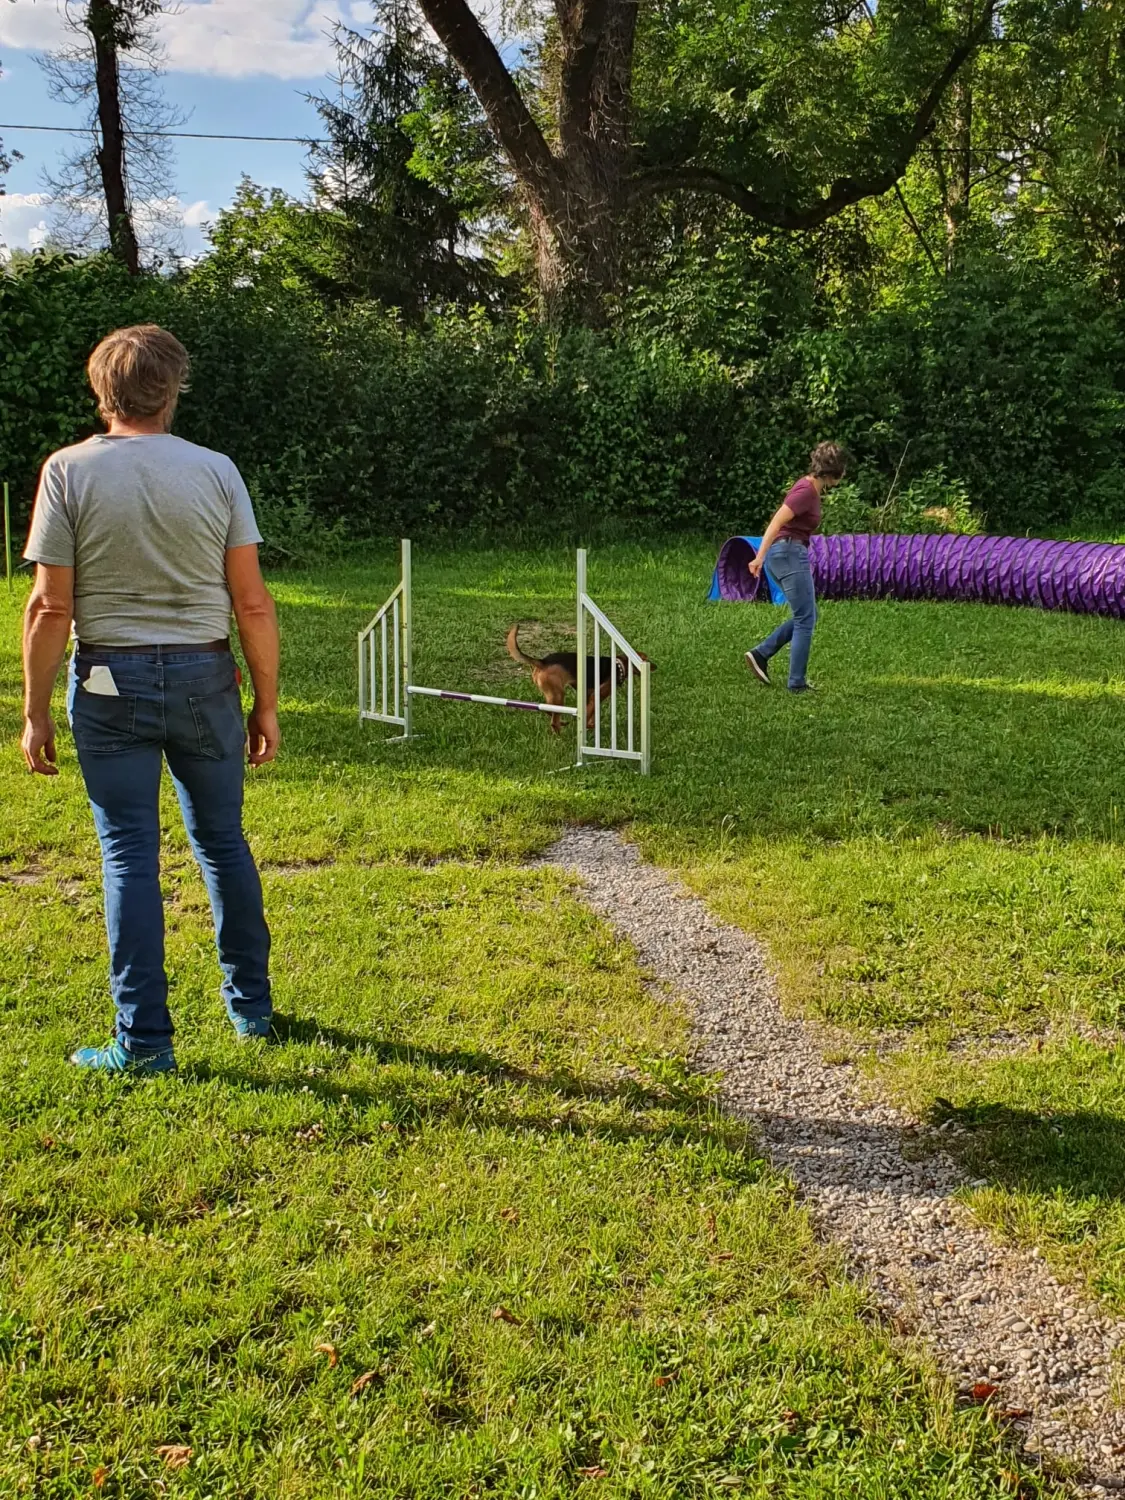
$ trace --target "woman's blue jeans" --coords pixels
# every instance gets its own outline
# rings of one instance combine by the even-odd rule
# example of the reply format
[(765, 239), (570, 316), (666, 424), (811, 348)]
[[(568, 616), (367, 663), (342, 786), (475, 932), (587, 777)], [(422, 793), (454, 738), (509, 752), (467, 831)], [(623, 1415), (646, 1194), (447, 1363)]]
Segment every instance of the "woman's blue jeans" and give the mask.
[[(227, 1012), (258, 1020), (270, 1017), (272, 1007), (268, 967), (270, 944), (259, 876), (242, 828), (245, 731), (232, 654), (154, 647), (142, 655), (78, 650), (71, 662), (68, 713), (102, 851), (105, 910), (117, 1038), (130, 1051), (145, 1052), (169, 1047), (172, 1036), (164, 961), (164, 920), (159, 878), (159, 787), (165, 758), (171, 772), (188, 834), (210, 896)], [(117, 694), (89, 692), (85, 686), (95, 666), (107, 667)], [(94, 682), (104, 686), (107, 674), (100, 672)]]
[(790, 690), (806, 686), (806, 674), (817, 613), (815, 593), (807, 546), (793, 540), (781, 539), (770, 548), (767, 559), (769, 571), (784, 593), (793, 614), (755, 649), (758, 656), (767, 661), (791, 641), (788, 684)]

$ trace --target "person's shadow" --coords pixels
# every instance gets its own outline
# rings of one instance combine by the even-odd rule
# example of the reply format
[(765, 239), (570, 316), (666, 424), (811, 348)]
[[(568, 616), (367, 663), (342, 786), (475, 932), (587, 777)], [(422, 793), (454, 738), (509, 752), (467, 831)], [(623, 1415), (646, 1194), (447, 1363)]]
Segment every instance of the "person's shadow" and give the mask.
[(978, 1175), (1008, 1189), (1066, 1198), (1068, 1230), (1076, 1239), (1098, 1228), (1098, 1203), (1125, 1201), (1125, 1120), (1108, 1113), (1080, 1109), (1042, 1114), (984, 1100), (972, 1100), (958, 1106), (939, 1096), (929, 1117), (936, 1126), (952, 1121), (962, 1133), (944, 1143)]
[[(767, 1151), (760, 1134), (772, 1135), (767, 1116), (738, 1119), (723, 1113), (716, 1103), (716, 1080), (692, 1075), (666, 1082), (632, 1077), (590, 1078), (560, 1067), (529, 1069), (483, 1051), (468, 1049), (441, 1050), (289, 1015), (275, 1015), (274, 1046), (315, 1047), (329, 1054), (367, 1057), (387, 1071), (377, 1080), (308, 1072), (306, 1053), (292, 1072), (258, 1071), (249, 1053), (244, 1066), (223, 1068), (199, 1061), (181, 1071), (198, 1080), (219, 1079), (241, 1090), (311, 1095), (327, 1103), (385, 1110), (392, 1123), (405, 1126), (454, 1112), (488, 1127), (545, 1135), (589, 1135), (612, 1140), (674, 1138), (738, 1148), (757, 1172)], [(958, 1107), (940, 1098), (931, 1112), (929, 1125), (956, 1124), (958, 1132), (904, 1132), (893, 1126), (829, 1119), (803, 1119), (802, 1141), (813, 1146), (790, 1159), (783, 1146), (775, 1153), (778, 1166), (817, 1186), (854, 1185), (869, 1153), (900, 1153), (919, 1169), (896, 1186), (905, 1195), (925, 1189), (925, 1159), (934, 1150), (949, 1151), (969, 1179), (979, 1177), (1005, 1189), (1062, 1198), (1074, 1235), (1096, 1231), (1100, 1207), (1125, 1201), (1125, 1120), (1090, 1109), (1043, 1115), (977, 1099)], [(415, 1069), (464, 1084), (448, 1095), (417, 1089), (410, 1076)], [(586, 1111), (587, 1105), (615, 1107)]]
[[(743, 1147), (754, 1144), (745, 1124), (723, 1115), (716, 1106), (713, 1081), (693, 1074), (658, 1082), (625, 1074), (613, 1079), (588, 1078), (559, 1067), (531, 1070), (484, 1052), (466, 1049), (441, 1050), (276, 1013), (271, 1048), (283, 1049), (290, 1044), (369, 1058), (388, 1070), (378, 1082), (308, 1071), (306, 1053), (295, 1071), (257, 1070), (251, 1050), (240, 1067), (221, 1067), (202, 1060), (183, 1064), (180, 1076), (203, 1082), (217, 1079), (237, 1089), (261, 1093), (310, 1095), (327, 1103), (385, 1110), (394, 1124), (405, 1126), (455, 1113), (484, 1125), (546, 1135), (566, 1133), (614, 1140), (669, 1138)], [(443, 1075), (446, 1080), (477, 1079), (484, 1087), (469, 1085), (439, 1096), (414, 1086), (412, 1070)], [(610, 1106), (583, 1115), (581, 1105)], [(746, 1160), (758, 1161), (758, 1154), (751, 1149)]]

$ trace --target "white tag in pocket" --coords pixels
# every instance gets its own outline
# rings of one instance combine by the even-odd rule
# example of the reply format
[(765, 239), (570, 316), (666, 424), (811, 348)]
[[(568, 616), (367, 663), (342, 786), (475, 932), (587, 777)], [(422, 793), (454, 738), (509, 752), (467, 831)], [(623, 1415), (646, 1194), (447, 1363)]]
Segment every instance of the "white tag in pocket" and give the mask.
[(89, 676), (83, 684), (84, 690), (90, 693), (107, 696), (119, 696), (118, 689), (109, 667), (103, 664), (99, 664), (92, 667)]

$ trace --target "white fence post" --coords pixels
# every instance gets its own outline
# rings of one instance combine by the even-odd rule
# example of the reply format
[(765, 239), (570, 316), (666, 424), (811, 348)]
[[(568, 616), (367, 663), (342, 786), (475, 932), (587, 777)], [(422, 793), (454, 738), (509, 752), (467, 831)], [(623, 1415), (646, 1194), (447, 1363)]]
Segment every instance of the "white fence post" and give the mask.
[(587, 554), (585, 549), (578, 549), (576, 561), (577, 571), (577, 649), (576, 672), (577, 734), (577, 764), (580, 768), (585, 762), (586, 732), (586, 699), (588, 689), (586, 679), (586, 649), (587, 623), (585, 602), (587, 590)]
[(403, 702), (402, 715), (404, 721), (403, 738), (409, 740), (412, 736), (412, 708), (410, 687), (412, 682), (412, 642), (413, 638), (412, 615), (412, 556), (410, 539), (403, 539), (401, 545), (402, 611)]
[[(587, 593), (587, 554), (579, 549), (577, 556), (577, 575), (578, 581), (576, 689), (579, 715), (578, 732), (578, 765), (589, 764), (595, 757), (634, 760), (642, 774), (651, 774), (651, 668), (649, 662), (637, 652)], [(606, 684), (610, 718), (609, 745), (601, 743), (601, 693), (602, 689), (601, 642), (603, 634), (609, 643), (611, 677)], [(627, 749), (620, 749), (618, 734), (618, 674), (626, 685)], [(593, 684), (589, 680), (586, 664), (588, 633), (593, 624)], [(588, 696), (593, 698), (594, 730), (592, 744), (587, 736), (586, 707)], [(639, 679), (639, 704), (634, 704), (634, 675)]]
[[(359, 718), (361, 722), (370, 720), (400, 726), (404, 732), (402, 738), (410, 738), (410, 703), (407, 688), (410, 672), (409, 641), (410, 604), (410, 543), (402, 541), (403, 575), (387, 600), (357, 637)], [(392, 692), (390, 676), (394, 676)]]
[[(651, 666), (647, 660), (642, 663), (641, 672), (640, 736), (641, 744), (640, 771), (642, 775), (649, 775), (651, 770), (651, 728), (650, 711), (651, 707), (650, 688)], [(632, 748), (632, 740), (630, 735), (630, 748)]]

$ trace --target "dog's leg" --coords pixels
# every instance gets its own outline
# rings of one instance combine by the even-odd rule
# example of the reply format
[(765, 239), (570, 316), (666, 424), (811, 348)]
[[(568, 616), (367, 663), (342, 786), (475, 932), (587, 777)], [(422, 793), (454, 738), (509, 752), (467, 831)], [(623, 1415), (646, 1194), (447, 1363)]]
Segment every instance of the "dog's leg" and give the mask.
[[(561, 705), (564, 701), (564, 695), (562, 691), (557, 685), (552, 683), (544, 688), (544, 698), (547, 703), (553, 705)], [(550, 721), (552, 732), (557, 735), (561, 733), (561, 716), (552, 714)]]
[[(533, 679), (537, 688), (541, 692), (546, 703), (553, 705), (562, 705), (565, 700), (565, 684), (556, 670), (548, 669), (541, 669), (533, 673)], [(552, 732), (558, 735), (561, 731), (561, 717), (553, 714), (550, 721)]]
[[(587, 701), (587, 727), (591, 732), (594, 728), (597, 711), (594, 691), (591, 687)], [(601, 683), (599, 699), (603, 702), (610, 696), (612, 685), (610, 680), (606, 679)]]

